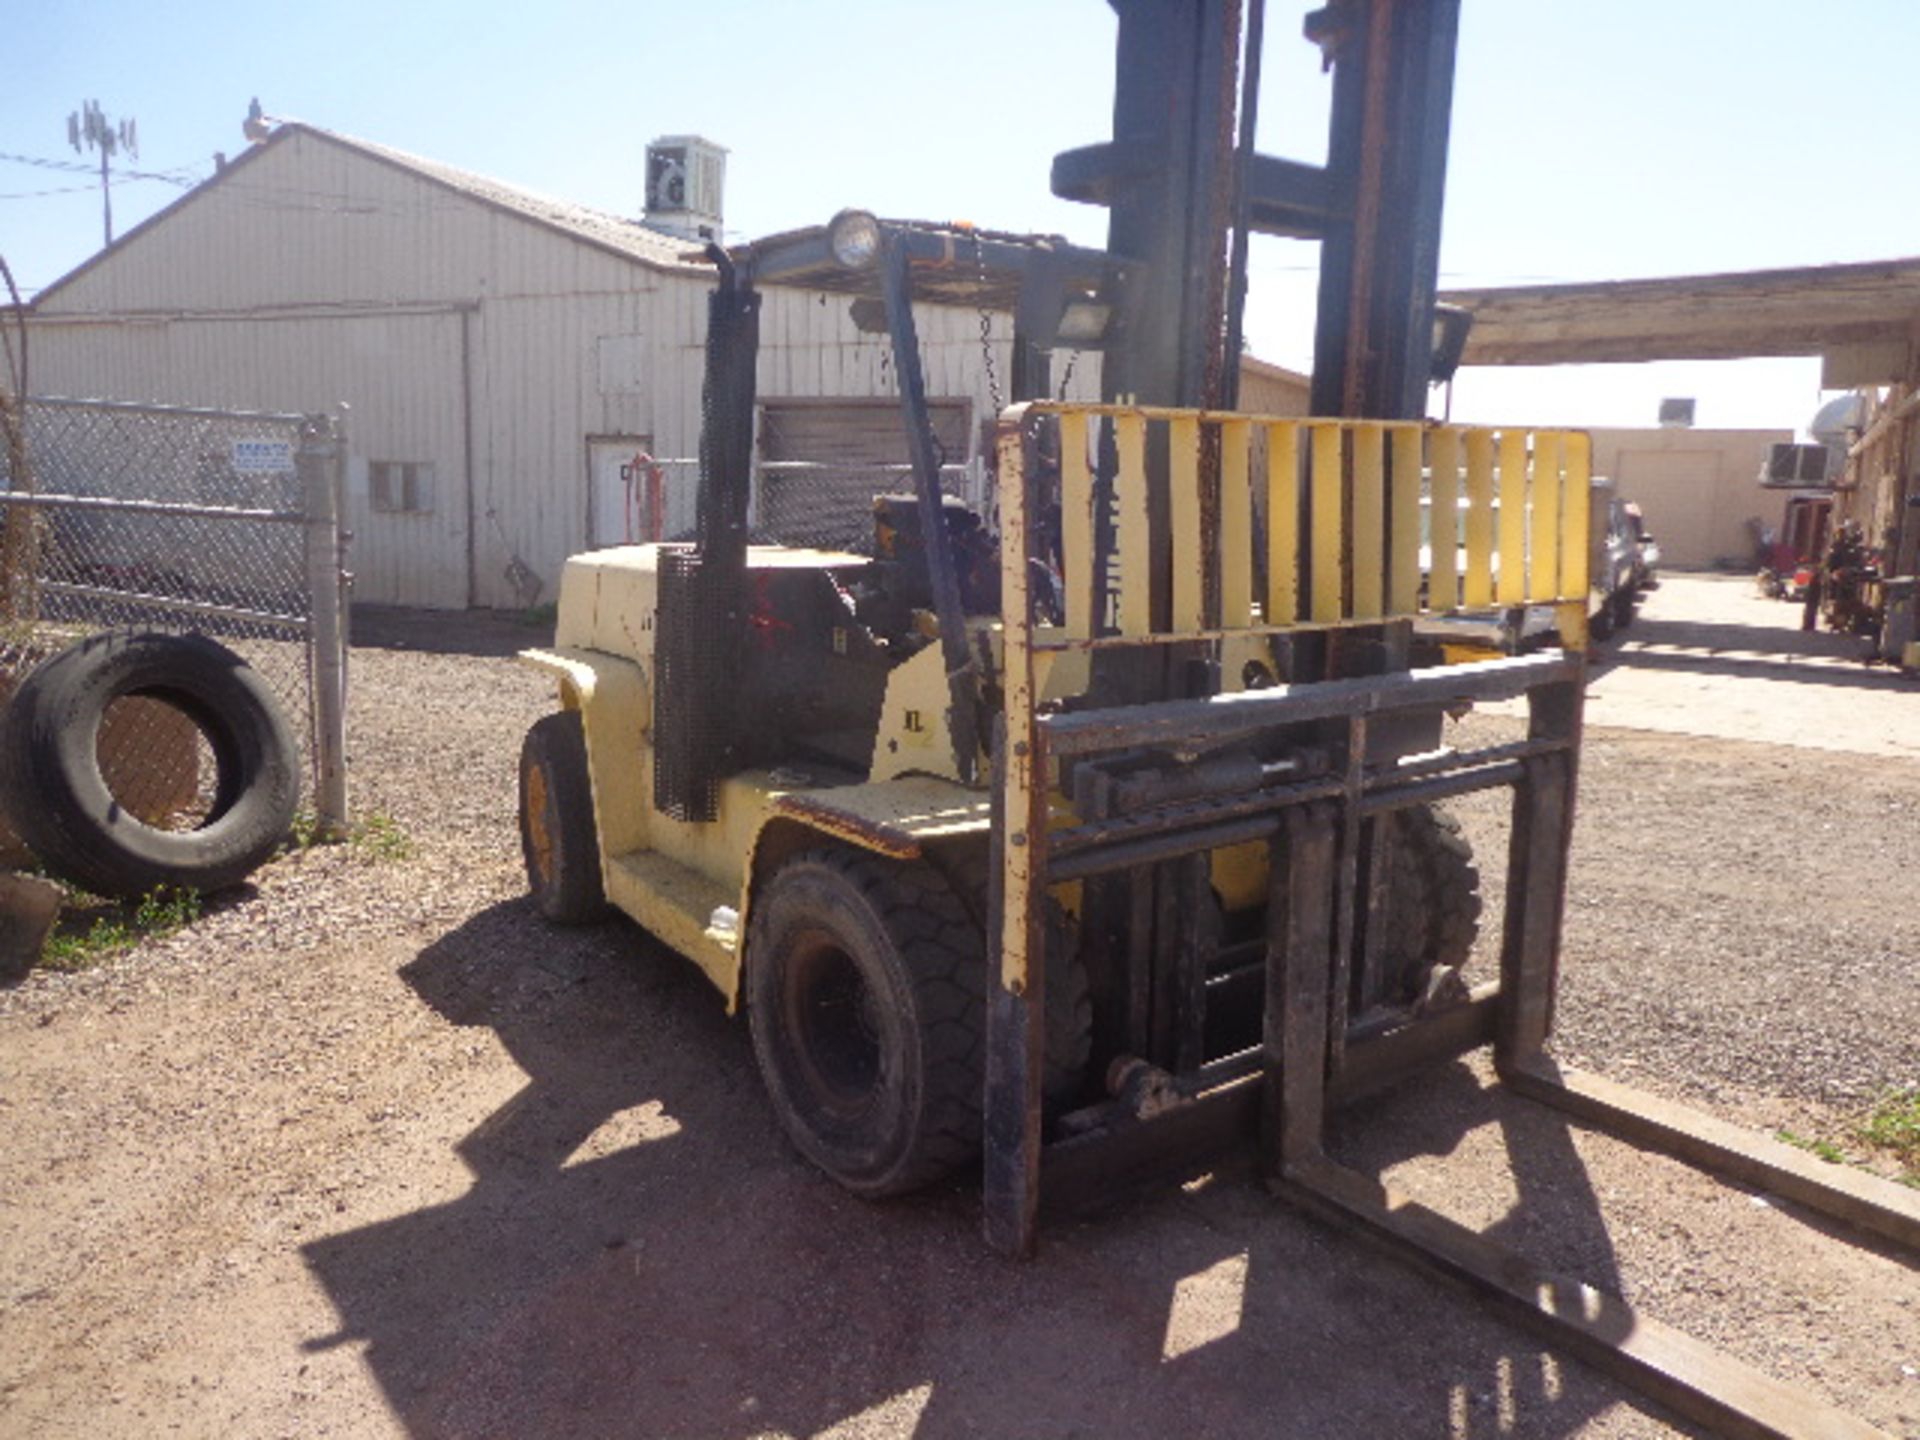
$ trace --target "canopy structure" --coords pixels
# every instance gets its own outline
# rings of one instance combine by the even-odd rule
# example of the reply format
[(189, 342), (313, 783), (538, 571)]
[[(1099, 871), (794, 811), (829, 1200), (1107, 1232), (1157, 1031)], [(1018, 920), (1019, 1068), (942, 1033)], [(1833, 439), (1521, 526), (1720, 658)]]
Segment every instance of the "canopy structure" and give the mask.
[(1870, 544), (1880, 547), (1891, 573), (1910, 574), (1920, 565), (1920, 257), (1794, 269), (1461, 291), (1438, 297), (1473, 314), (1463, 360), (1468, 365), (1539, 365), (1684, 359), (1715, 360), (1768, 356), (1819, 356), (1825, 389), (1865, 388), (1871, 392), (1864, 432), (1850, 445), (1836, 500), (1836, 518), (1859, 522)]
[(1852, 264), (1752, 272), (1454, 291), (1439, 298), (1472, 312), (1473, 322), (1463, 359), (1468, 365), (1529, 365), (1775, 356), (1821, 356), (1826, 360), (1829, 386), (1899, 382), (1910, 378), (1911, 351), (1920, 335), (1920, 257)]

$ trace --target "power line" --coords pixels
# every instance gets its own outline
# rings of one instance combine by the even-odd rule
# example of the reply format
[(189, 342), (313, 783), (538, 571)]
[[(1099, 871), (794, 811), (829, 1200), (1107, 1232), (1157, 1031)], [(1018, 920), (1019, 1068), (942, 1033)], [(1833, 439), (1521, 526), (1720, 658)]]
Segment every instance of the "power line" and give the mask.
[(0, 152), (0, 160), (42, 168), (74, 173), (92, 174), (95, 167), (86, 163)]
[[(125, 180), (159, 181), (184, 186), (197, 183), (197, 166), (183, 165), (166, 170), (156, 171), (110, 168), (110, 174)], [(0, 161), (11, 162), (66, 173), (93, 175), (97, 173), (97, 167), (88, 163), (70, 161), (0, 152)]]
[[(74, 186), (68, 186), (25, 192), (0, 193), (0, 201), (30, 199), (77, 193), (90, 192), (96, 188), (93, 184)], [(112, 183), (123, 183), (116, 181)]]

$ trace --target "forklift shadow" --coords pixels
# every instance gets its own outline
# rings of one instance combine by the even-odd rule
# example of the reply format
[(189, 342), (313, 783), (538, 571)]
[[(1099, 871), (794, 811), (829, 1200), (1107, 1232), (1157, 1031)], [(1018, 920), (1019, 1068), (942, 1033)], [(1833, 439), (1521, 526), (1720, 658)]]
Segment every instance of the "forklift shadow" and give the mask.
[[(1573, 1140), (1574, 1128), (1564, 1115), (1489, 1083), (1464, 1061), (1408, 1081), (1335, 1114), (1329, 1141), (1331, 1155), (1351, 1168), (1413, 1194), (1414, 1198), (1541, 1266), (1616, 1295), (1622, 1292), (1622, 1277), (1602, 1206)], [(1403, 1165), (1410, 1173), (1404, 1181), (1394, 1168)]]
[(1863, 662), (1867, 643), (1859, 637), (1732, 623), (1703, 623), (1642, 617), (1629, 631), (1591, 651), (1590, 678), (1597, 678), (1616, 668), (1777, 680), (1827, 687), (1862, 689), (1911, 689), (1913, 684), (1896, 670), (1868, 668)]
[[(1232, 1175), (1129, 1201), (1095, 1224), (1049, 1224), (1038, 1260), (1020, 1265), (994, 1257), (978, 1237), (978, 1192), (964, 1185), (880, 1206), (853, 1199), (806, 1166), (781, 1139), (760, 1092), (743, 1026), (725, 1019), (702, 979), (623, 923), (557, 933), (520, 901), (485, 910), (425, 948), (403, 973), (423, 1002), (456, 1025), (491, 1031), (528, 1077), (525, 1088), (454, 1145), (474, 1177), (460, 1197), (310, 1243), (303, 1253), (341, 1317), (338, 1332), (309, 1340), (309, 1349), (356, 1344), (398, 1422), (413, 1436), (986, 1436), (1567, 1436), (1622, 1394), (1408, 1270), (1289, 1212)], [(1471, 1085), (1445, 1079), (1418, 1100), (1461, 1128), (1484, 1121)], [(1367, 1163), (1413, 1144), (1390, 1100), (1364, 1125)], [(1529, 1132), (1524, 1165), (1557, 1168), (1567, 1158)]]

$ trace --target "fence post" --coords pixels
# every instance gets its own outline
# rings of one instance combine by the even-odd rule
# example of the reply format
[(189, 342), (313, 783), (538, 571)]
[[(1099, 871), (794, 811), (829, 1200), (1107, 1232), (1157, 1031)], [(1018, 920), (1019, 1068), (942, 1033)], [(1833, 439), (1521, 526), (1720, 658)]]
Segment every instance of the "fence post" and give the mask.
[(342, 538), (340, 528), (342, 484), (346, 446), (343, 426), (325, 414), (308, 415), (302, 425), (297, 463), (303, 496), (307, 585), (309, 597), (311, 687), (314, 713), (315, 807), (318, 832), (334, 839), (345, 833), (348, 821), (345, 696), (346, 656), (344, 626)]
[[(38, 541), (42, 520), (32, 506), (6, 505), (0, 519), (0, 622), (34, 625), (39, 619), (40, 562)], [(26, 438), (28, 397), (0, 390), (0, 434), (4, 437), (6, 485), (0, 489), (30, 495), (36, 490)]]

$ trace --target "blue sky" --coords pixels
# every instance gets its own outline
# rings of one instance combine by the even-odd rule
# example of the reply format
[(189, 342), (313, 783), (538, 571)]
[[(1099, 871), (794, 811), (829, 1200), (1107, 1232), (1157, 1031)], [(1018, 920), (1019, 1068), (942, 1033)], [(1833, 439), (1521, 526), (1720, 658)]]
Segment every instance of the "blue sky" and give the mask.
[[(450, 3), (219, 6), (102, 0), (87, 7), (5, 0), (12, 67), (0, 95), (0, 154), (80, 164), (66, 143), (66, 116), (87, 98), (140, 124), (139, 170), (205, 177), (217, 150), (238, 154), (247, 100), (257, 94), (268, 109), (616, 212), (637, 212), (644, 142), (658, 133), (700, 132), (730, 147), (727, 228), (742, 238), (824, 219), (843, 205), (1103, 240), (1104, 212), (1052, 199), (1046, 186), (1051, 155), (1108, 134), (1114, 21), (1101, 0), (867, 0), (604, 4), (562, 0), (512, 8)], [(1614, 0), (1464, 0), (1441, 283), (1465, 286), (1685, 273), (1886, 258), (1920, 253), (1920, 195), (1904, 157), (1907, 99), (1920, 66), (1920, 7), (1907, 0)], [(1819, 400), (1815, 361), (1467, 372), (1455, 397), (1456, 417), (1578, 424), (1650, 423), (1661, 395), (1698, 396), (1700, 424), (1802, 426)], [(100, 198), (85, 174), (0, 161), (0, 247), (23, 287), (41, 288), (99, 247)], [(1270, 0), (1260, 148), (1309, 161), (1323, 157), (1326, 80), (1299, 29), (1306, 5)], [(1309, 361), (1313, 246), (1257, 241), (1247, 329), (1257, 354), (1298, 367)], [(122, 231), (181, 192), (166, 181), (125, 179), (113, 187), (116, 229)]]

